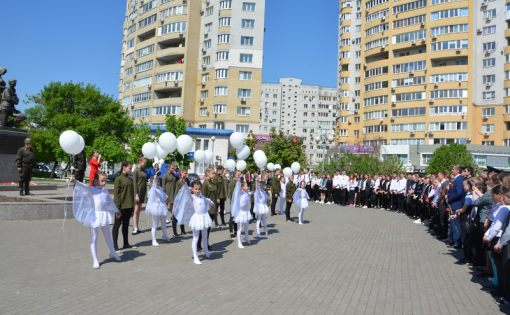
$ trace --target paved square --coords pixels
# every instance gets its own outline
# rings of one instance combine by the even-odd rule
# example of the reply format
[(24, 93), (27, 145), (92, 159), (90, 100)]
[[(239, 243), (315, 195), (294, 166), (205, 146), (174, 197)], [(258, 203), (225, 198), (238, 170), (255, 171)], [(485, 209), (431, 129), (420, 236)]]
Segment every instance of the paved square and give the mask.
[[(192, 264), (190, 236), (158, 248), (151, 247), (150, 231), (129, 238), (139, 248), (122, 252), (123, 262), (117, 263), (108, 258), (98, 271), (93, 269), (88, 245), (89, 231), (72, 220), (67, 220), (62, 232), (62, 220), (40, 221), (0, 221), (0, 314), (175, 314), (179, 313), (246, 314), (494, 314), (503, 312), (492, 297), (473, 281), (468, 267), (456, 265), (450, 249), (427, 234), (424, 227), (416, 225), (403, 216), (381, 210), (344, 208), (313, 203), (305, 215), (310, 224), (300, 225), (284, 222), (284, 217), (270, 218), (270, 236), (240, 250), (229, 236), (228, 229), (214, 230), (211, 234), (212, 243), (216, 250), (210, 260), (204, 259), (201, 267)], [(98, 240), (100, 261), (108, 257), (102, 234)], [(146, 216), (142, 213), (142, 228), (150, 227)]]

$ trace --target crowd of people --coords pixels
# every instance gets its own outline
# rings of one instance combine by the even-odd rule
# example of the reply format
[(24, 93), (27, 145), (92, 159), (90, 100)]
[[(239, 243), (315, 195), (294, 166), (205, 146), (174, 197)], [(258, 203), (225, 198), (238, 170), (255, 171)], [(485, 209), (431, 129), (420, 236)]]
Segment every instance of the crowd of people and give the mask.
[(334, 175), (303, 172), (297, 176), (297, 181), (304, 181), (312, 200), (319, 203), (334, 204), (343, 206), (380, 209), (404, 214), (413, 220), (413, 224), (420, 224), (426, 226), (429, 232), (448, 245), (462, 252), (463, 258), (458, 261), (459, 264), (471, 264), (477, 276), (482, 279), (481, 284), (495, 293), (505, 305), (510, 303), (510, 226), (509, 222), (510, 196), (510, 172), (503, 172), (494, 168), (489, 168), (475, 177), (472, 167), (455, 165), (448, 174), (441, 172), (426, 175), (414, 174), (371, 175), (367, 174), (353, 174), (349, 176), (344, 172), (337, 171)]
[[(288, 223), (293, 221), (290, 214), (293, 204), (298, 205), (298, 224), (305, 223), (304, 214), (309, 202), (352, 207), (380, 209), (405, 214), (416, 224), (423, 225), (440, 240), (461, 251), (464, 257), (459, 263), (471, 263), (480, 277), (486, 277), (482, 284), (498, 293), (504, 303), (508, 303), (510, 296), (510, 226), (509, 222), (510, 192), (510, 173), (490, 168), (475, 177), (471, 167), (454, 166), (449, 174), (441, 172), (427, 175), (395, 173), (391, 175), (349, 174), (338, 171), (334, 174), (315, 173), (311, 170), (304, 169), (298, 174), (287, 177), (279, 170), (266, 173), (230, 172), (221, 166), (206, 169), (204, 179), (191, 181), (186, 170), (179, 170), (174, 162), (168, 164), (166, 174), (162, 175), (157, 164), (153, 164), (155, 176), (149, 179), (143, 169), (146, 161), (142, 156), (134, 169), (129, 162), (122, 163), (121, 175), (114, 180), (114, 201), (116, 208), (113, 225), (113, 239), (110, 244), (113, 258), (119, 249), (117, 244), (118, 232), (122, 225), (123, 249), (131, 248), (128, 237), (130, 221), (133, 217), (133, 234), (140, 233), (139, 221), (140, 211), (148, 196), (159, 196), (160, 203), (148, 200), (145, 212), (152, 214), (152, 244), (157, 247), (156, 230), (162, 227), (164, 240), (168, 241), (167, 224), (171, 225), (174, 237), (186, 236), (186, 224), (191, 229), (194, 262), (200, 264), (197, 253), (204, 249), (207, 258), (213, 249), (208, 243), (211, 227), (229, 227), (230, 237), (237, 240), (239, 248), (244, 248), (241, 236), (244, 231), (244, 241), (249, 243), (249, 224), (256, 222), (256, 236), (261, 238), (261, 229), (264, 228), (264, 235), (268, 237), (267, 216), (284, 215)], [(186, 222), (176, 214), (188, 201), (182, 196), (183, 186), (190, 195), (188, 208), (194, 208), (194, 214), (189, 216)], [(150, 181), (152, 189), (159, 188), (159, 193), (147, 193)], [(94, 177), (99, 183), (104, 173), (98, 171)], [(226, 204), (230, 205), (230, 214), (226, 210)], [(96, 245), (90, 244), (93, 251)], [(97, 258), (93, 265), (98, 266)], [(106, 219), (105, 224), (112, 223)], [(176, 230), (179, 224), (180, 233)]]

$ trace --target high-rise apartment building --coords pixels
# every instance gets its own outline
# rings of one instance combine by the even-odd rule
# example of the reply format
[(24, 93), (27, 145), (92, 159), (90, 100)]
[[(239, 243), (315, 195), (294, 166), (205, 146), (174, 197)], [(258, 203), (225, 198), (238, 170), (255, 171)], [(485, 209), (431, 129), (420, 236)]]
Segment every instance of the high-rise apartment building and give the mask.
[(260, 132), (265, 134), (270, 133), (272, 129), (302, 138), (305, 153), (309, 164), (316, 165), (324, 159), (333, 139), (338, 101), (336, 89), (317, 86), (303, 85), (301, 79), (291, 78), (282, 78), (277, 84), (264, 83), (262, 87), (262, 94)]
[(338, 87), (339, 91), (339, 109), (336, 126), (337, 142), (342, 144), (391, 145), (440, 144), (455, 143), (504, 146), (510, 146), (510, 23), (509, 1), (455, 0), (412, 0), (408, 1), (378, 0), (340, 0)]
[(166, 115), (181, 115), (192, 127), (223, 129), (230, 129), (246, 133), (250, 130), (258, 130), (260, 105), (263, 49), (265, 0), (234, 1), (230, 0), (151, 0), (128, 0), (125, 19), (119, 89), (120, 98), (136, 122), (144, 121), (154, 126), (164, 125)]

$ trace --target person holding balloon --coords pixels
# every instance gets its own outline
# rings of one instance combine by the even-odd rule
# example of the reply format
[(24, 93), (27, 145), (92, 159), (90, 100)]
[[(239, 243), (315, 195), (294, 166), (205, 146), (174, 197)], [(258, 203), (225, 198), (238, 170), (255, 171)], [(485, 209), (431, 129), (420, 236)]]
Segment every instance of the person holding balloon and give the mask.
[[(201, 188), (202, 193), (204, 197), (213, 201), (214, 205), (208, 208), (208, 212), (210, 217), (212, 221), (214, 221), (216, 226), (218, 226), (217, 217), (218, 192), (216, 184), (214, 180), (215, 174), (214, 170), (212, 168), (208, 168), (205, 173), (206, 177), (204, 182)], [(207, 238), (209, 241), (210, 226), (207, 229)], [(199, 236), (198, 244), (201, 244), (202, 235)], [(211, 246), (208, 243), (207, 246), (208, 250), (212, 250)]]
[(257, 238), (261, 237), (260, 232), (260, 228), (261, 222), (264, 227), (265, 236), (268, 237), (267, 220), (267, 214), (269, 213), (269, 209), (267, 204), (268, 196), (265, 190), (265, 186), (267, 181), (267, 174), (262, 174), (260, 180), (256, 181), (256, 187), (254, 195), (254, 203), (255, 201), (254, 211), (257, 217), (256, 228)]
[[(228, 193), (230, 202), (232, 202), (233, 195), (236, 185), (239, 180), (241, 176), (241, 172), (236, 170), (235, 169), (233, 176), (233, 177), (230, 181), (228, 187)], [(229, 229), (231, 238), (235, 238), (237, 233), (237, 229), (238, 229), (237, 223), (234, 222), (234, 218), (232, 214), (232, 209), (230, 213), (229, 224)]]
[(174, 199), (176, 194), (176, 184), (179, 177), (176, 173), (176, 166), (175, 161), (169, 164), (167, 172), (163, 178), (162, 182), (162, 186), (164, 190), (168, 197), (167, 201), (168, 207), (168, 212), (170, 213), (171, 217), (172, 224), (174, 237), (177, 237), (176, 222), (175, 218), (173, 214)]
[(101, 164), (100, 162), (101, 160), (101, 155), (97, 152), (99, 151), (94, 150), (92, 153), (92, 156), (89, 162), (90, 171), (89, 172), (89, 186), (93, 186), (93, 181), (98, 171)]
[(114, 201), (121, 214), (116, 216), (112, 231), (115, 250), (119, 250), (117, 241), (120, 227), (122, 224), (123, 244), (123, 249), (128, 249), (133, 247), (129, 243), (128, 237), (129, 233), (129, 222), (133, 212), (135, 195), (134, 197), (134, 186), (133, 181), (130, 176), (132, 163), (126, 161), (122, 163), (121, 174), (115, 178), (114, 185)]

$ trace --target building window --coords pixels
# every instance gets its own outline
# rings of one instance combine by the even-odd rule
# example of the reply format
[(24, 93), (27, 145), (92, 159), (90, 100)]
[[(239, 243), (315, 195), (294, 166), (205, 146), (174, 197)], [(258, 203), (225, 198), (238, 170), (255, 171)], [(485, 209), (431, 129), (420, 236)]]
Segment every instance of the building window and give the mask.
[(463, 115), (467, 114), (467, 106), (457, 105), (450, 105), (448, 106), (438, 106), (430, 107), (429, 112), (430, 115), (459, 115), (459, 114)]
[(156, 82), (161, 83), (159, 82), (176, 81), (182, 81), (183, 77), (183, 72), (168, 72), (164, 73), (158, 73), (156, 76)]
[(203, 45), (204, 49), (210, 49), (212, 45), (212, 40), (210, 39), (206, 39), (208, 40), (204, 40)]
[(251, 98), (252, 94), (252, 90), (250, 89), (238, 89), (238, 97), (241, 98)]
[(428, 166), (434, 155), (432, 154), (421, 154), (421, 165), (424, 166)]
[(239, 80), (252, 80), (252, 72), (248, 71), (240, 71), (239, 74)]
[(225, 123), (223, 122), (214, 122), (214, 129), (225, 129)]
[(495, 34), (496, 32), (496, 25), (493, 25), (489, 26), (483, 27), (483, 35)]
[(224, 86), (217, 86), (219, 87), (215, 87), (215, 96), (227, 96), (228, 94), (228, 87)]
[(220, 10), (227, 9), (231, 9), (232, 7), (232, 0), (222, 0), (224, 1), (220, 1)]
[(149, 25), (155, 22), (157, 18), (157, 14), (153, 14), (155, 15), (152, 15), (139, 21), (138, 25), (139, 29), (140, 29)]
[(481, 93), (483, 94), (483, 99), (486, 100), (494, 100), (495, 98), (495, 91), (489, 91)]
[(245, 134), (249, 132), (249, 125), (241, 124), (237, 124), (236, 127), (236, 132), (245, 133)]
[(431, 91), (430, 96), (431, 99), (439, 99), (458, 98), (467, 98), (468, 96), (468, 90), (466, 89), (449, 89), (447, 90), (437, 90)]
[(252, 63), (253, 61), (253, 54), (242, 54), (241, 52), (240, 57), (240, 62), (243, 63)]
[(222, 17), (220, 18), (219, 19), (218, 26), (221, 27), (227, 27), (231, 26), (231, 17)]
[(227, 112), (227, 105), (225, 104), (215, 104), (213, 108), (214, 115), (215, 114), (226, 114)]
[(187, 24), (186, 22), (174, 22), (176, 23), (172, 23), (161, 26), (158, 30), (158, 36), (160, 36), (169, 33), (181, 33), (185, 32)]
[(433, 21), (443, 19), (447, 19), (455, 17), (467, 17), (468, 15), (468, 8), (457, 8), (455, 9), (449, 9), (440, 11), (436, 11), (431, 13), (431, 20)]
[(253, 46), (254, 44), (254, 37), (250, 36), (241, 36), (241, 45), (246, 46)]
[(141, 78), (134, 81), (134, 87), (141, 87), (146, 86), (152, 84), (152, 77), (144, 77), (146, 78)]
[(242, 5), (242, 10), (246, 12), (254, 12), (256, 8), (256, 3), (250, 2), (243, 2)]
[(450, 131), (467, 130), (467, 122), (437, 122), (433, 123), (429, 123), (429, 131)]
[(431, 44), (431, 50), (434, 51), (438, 51), (458, 49), (468, 48), (468, 40), (454, 40), (450, 41), (445, 41), (434, 43)]
[(199, 111), (199, 115), (202, 117), (204, 117), (208, 116), (208, 111), (206, 107), (200, 107)]
[(484, 58), (482, 62), (484, 68), (494, 67), (496, 62), (495, 58)]
[(496, 42), (487, 42), (483, 43), (483, 51), (487, 52), (491, 52), (495, 50), (496, 48)]
[(494, 132), (494, 124), (483, 124), (481, 130), (482, 133), (486, 134), (490, 134)]
[(495, 142), (493, 141), (483, 141), (480, 143), (484, 146), (494, 146), (495, 144)]
[(219, 79), (227, 79), (228, 77), (228, 69), (217, 69), (216, 72), (216, 78)]
[(169, 106), (159, 106), (154, 108), (153, 110), (153, 114), (156, 115), (180, 115), (182, 112), (182, 107), (179, 105), (173, 105)]
[(487, 164), (487, 156), (483, 155), (474, 155), (473, 153), (473, 159), (475, 163), (479, 166), (486, 166)]
[(149, 101), (151, 98), (151, 93), (149, 92), (143, 92), (145, 93), (140, 93), (133, 95), (132, 105), (137, 103)]
[(485, 117), (494, 116), (495, 114), (495, 108), (491, 108), (493, 107), (489, 108), (483, 108), (482, 111), (482, 115)]
[(219, 51), (216, 53), (217, 61), (228, 61), (229, 59), (229, 51)]
[(145, 117), (150, 115), (150, 111), (149, 108), (145, 108), (141, 109), (138, 109), (132, 110), (131, 114), (132, 118), (136, 118)]
[(141, 48), (137, 50), (136, 49), (136, 54), (137, 58), (139, 58), (153, 53), (154, 51), (154, 44), (152, 44)]
[(238, 106), (237, 109), (237, 115), (240, 116), (250, 116), (251, 114), (251, 109), (250, 107), (246, 107)]
[(254, 28), (255, 20), (251, 19), (243, 19), (242, 22), (242, 28), (248, 29), (252, 29)]
[(223, 34), (219, 34), (218, 37), (218, 44), (226, 44), (230, 43), (230, 41), (231, 35), (227, 33)]

